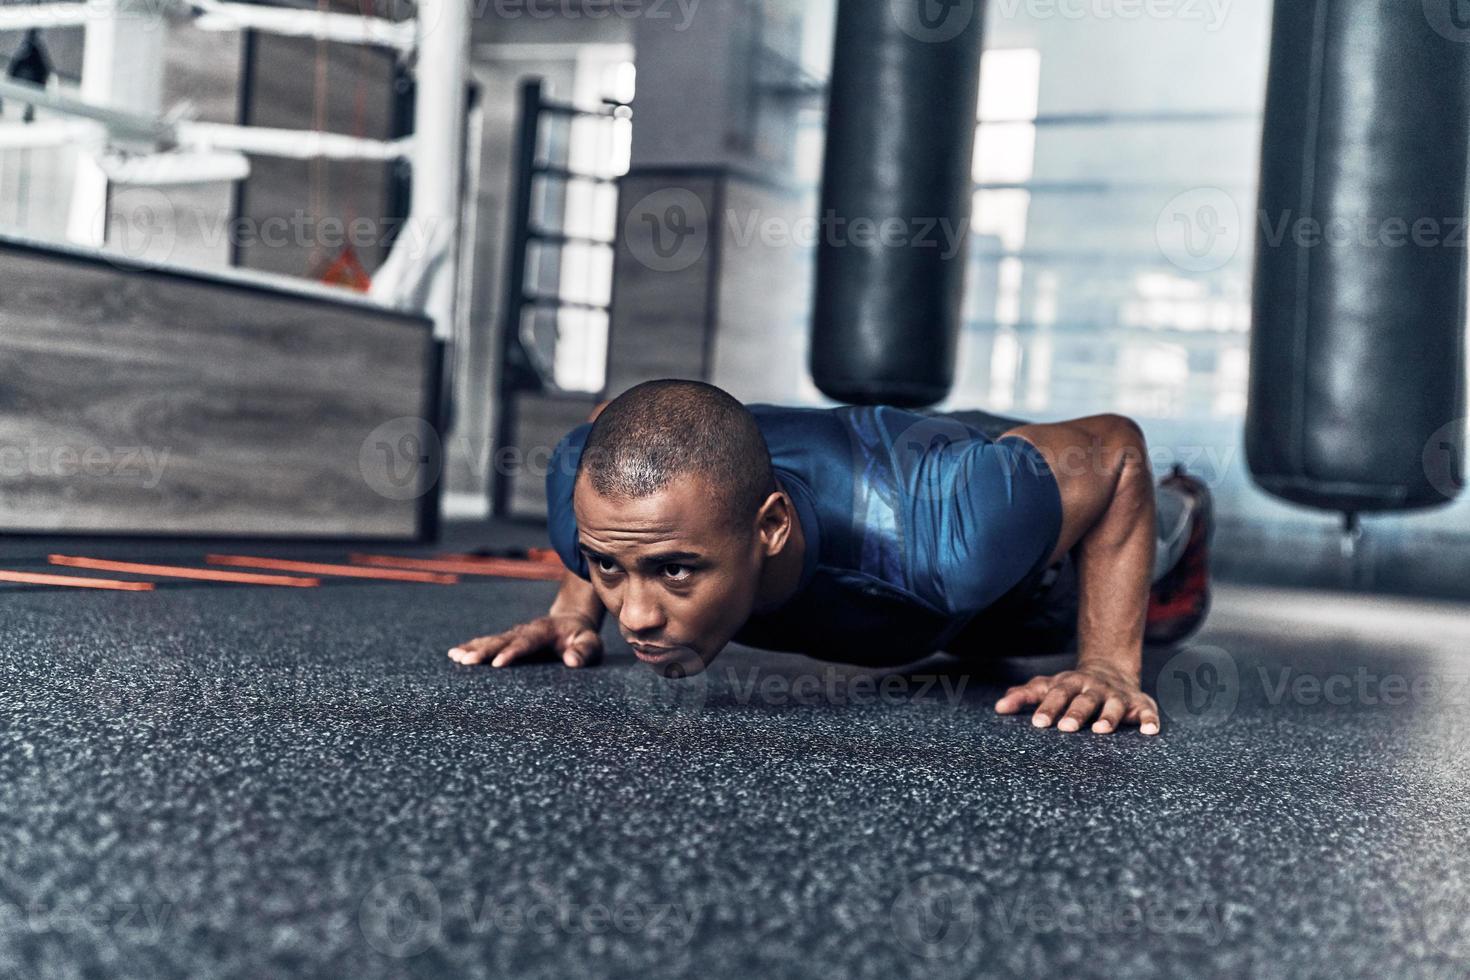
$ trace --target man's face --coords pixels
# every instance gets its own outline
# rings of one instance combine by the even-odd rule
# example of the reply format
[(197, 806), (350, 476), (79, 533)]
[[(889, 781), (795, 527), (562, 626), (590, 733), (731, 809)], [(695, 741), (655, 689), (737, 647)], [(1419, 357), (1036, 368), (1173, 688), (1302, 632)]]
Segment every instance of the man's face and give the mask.
[(639, 658), (665, 674), (685, 676), (703, 671), (749, 617), (757, 594), (763, 562), (762, 543), (753, 517), (747, 529), (733, 528), (720, 507), (712, 505), (715, 493), (697, 476), (676, 478), (664, 491), (638, 500), (600, 496), (585, 477), (578, 479), (574, 494), (574, 510), (594, 589), (605, 607), (618, 621), (620, 632)]

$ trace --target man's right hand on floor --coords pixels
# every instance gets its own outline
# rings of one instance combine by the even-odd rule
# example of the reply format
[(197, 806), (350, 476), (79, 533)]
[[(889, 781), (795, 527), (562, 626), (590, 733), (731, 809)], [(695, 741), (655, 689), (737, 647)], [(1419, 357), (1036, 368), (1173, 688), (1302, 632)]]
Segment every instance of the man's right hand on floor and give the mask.
[(462, 665), (476, 665), (488, 661), (492, 667), (502, 667), (537, 654), (554, 653), (570, 668), (594, 665), (600, 660), (603, 652), (602, 642), (595, 626), (590, 620), (574, 615), (548, 615), (516, 626), (505, 632), (477, 638), (458, 645), (448, 652), (449, 658)]

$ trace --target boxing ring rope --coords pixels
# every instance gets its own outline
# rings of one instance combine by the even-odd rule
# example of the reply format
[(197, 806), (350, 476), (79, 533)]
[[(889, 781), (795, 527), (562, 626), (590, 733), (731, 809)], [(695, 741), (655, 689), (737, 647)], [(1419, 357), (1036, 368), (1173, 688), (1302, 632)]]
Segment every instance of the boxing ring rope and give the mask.
[(311, 10), (300, 10), (212, 0), (192, 0), (187, 5), (194, 13), (194, 26), (202, 30), (219, 31), (253, 30), (284, 36), (301, 37), (347, 44), (358, 44), (390, 48), (406, 53), (414, 51), (418, 45), (415, 23), (397, 22), (371, 16)]
[(75, 119), (89, 120), (103, 125), (108, 135), (119, 139), (161, 144), (167, 146), (177, 145), (176, 126), (161, 117), (121, 110), (27, 83), (0, 77), (0, 99), (11, 100), (41, 108)]
[(83, 121), (57, 120), (40, 120), (30, 123), (0, 123), (0, 150), (50, 148), (81, 143), (100, 134), (100, 130), (96, 125)]
[(236, 150), (249, 154), (282, 158), (387, 161), (404, 158), (412, 160), (415, 142), (413, 136), (395, 140), (376, 140), (319, 131), (307, 131), (213, 123), (179, 123), (180, 145)]

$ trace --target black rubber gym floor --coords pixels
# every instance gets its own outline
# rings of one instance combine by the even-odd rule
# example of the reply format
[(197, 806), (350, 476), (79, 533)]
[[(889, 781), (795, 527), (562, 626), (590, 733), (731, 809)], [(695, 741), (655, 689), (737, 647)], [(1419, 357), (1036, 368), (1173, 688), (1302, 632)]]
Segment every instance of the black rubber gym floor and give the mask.
[[(1006, 684), (1054, 661), (999, 660), (958, 671), (934, 660), (887, 679), (792, 657), (732, 649), (702, 678), (669, 684), (634, 662), (609, 625), (609, 662), (580, 672), (545, 663), (497, 671), (452, 665), (447, 647), (543, 610), (554, 584), (486, 579), (449, 587), (366, 582), (311, 589), (181, 586), (134, 594), (9, 587), (0, 652), (4, 722), (0, 775), (0, 975), (38, 977), (959, 976), (1464, 976), (1470, 965), (1470, 765), (1464, 752), (1470, 622), (1462, 606), (1223, 588), (1211, 626), (1183, 655), (1151, 654), (1146, 674), (1169, 712), (1161, 737), (1065, 735), (992, 714), (990, 704)], [(160, 560), (204, 553), (200, 545), (14, 540), (0, 547), (0, 563), (55, 551)], [(534, 530), (480, 528), (478, 544), (539, 544)], [(344, 549), (255, 546), (260, 554), (326, 558)]]

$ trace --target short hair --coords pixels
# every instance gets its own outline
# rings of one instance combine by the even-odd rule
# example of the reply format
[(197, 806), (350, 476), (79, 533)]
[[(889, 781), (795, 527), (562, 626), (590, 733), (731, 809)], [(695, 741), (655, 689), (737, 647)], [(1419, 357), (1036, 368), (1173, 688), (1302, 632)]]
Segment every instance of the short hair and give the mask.
[(724, 519), (734, 528), (752, 519), (776, 485), (769, 450), (754, 415), (736, 399), (717, 387), (701, 382), (668, 379), (640, 383), (607, 404), (596, 418), (584, 444), (578, 467), (578, 478), (585, 474), (598, 495), (636, 500), (663, 491), (678, 477), (692, 475), (702, 478), (716, 498), (711, 504), (722, 509)]

